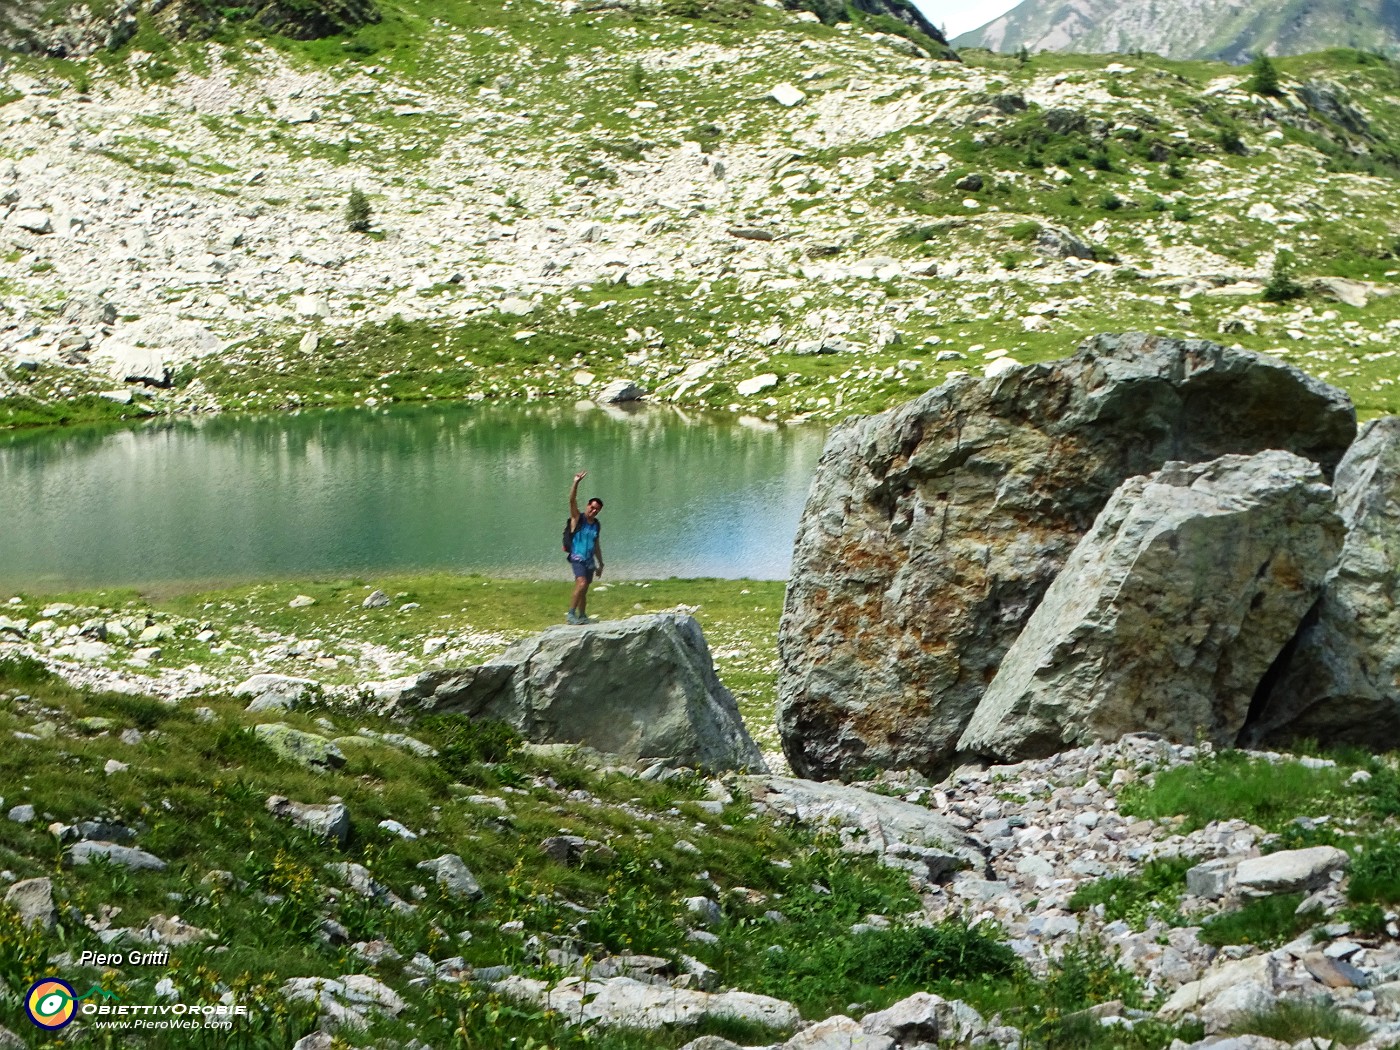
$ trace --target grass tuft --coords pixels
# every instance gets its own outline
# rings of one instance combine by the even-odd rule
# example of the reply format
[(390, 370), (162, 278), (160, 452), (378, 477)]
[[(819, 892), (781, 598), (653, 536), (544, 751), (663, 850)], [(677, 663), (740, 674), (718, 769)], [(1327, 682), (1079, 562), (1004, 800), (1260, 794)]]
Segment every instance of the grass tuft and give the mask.
[(1126, 787), (1118, 800), (1122, 813), (1147, 818), (1185, 816), (1187, 830), (1199, 829), (1214, 821), (1240, 819), (1270, 831), (1281, 831), (1289, 822), (1313, 809), (1325, 809), (1343, 796), (1347, 772), (1337, 767), (1311, 768), (1293, 760), (1272, 761), (1236, 751), (1224, 751), (1209, 756), (1192, 765), (1179, 767), (1157, 774), (1151, 786), (1137, 784)]
[(1304, 898), (1302, 894), (1287, 894), (1250, 900), (1238, 911), (1226, 913), (1204, 923), (1198, 938), (1203, 943), (1218, 947), (1229, 945), (1254, 945), (1261, 948), (1270, 948), (1289, 941), (1311, 925), (1310, 917), (1296, 915), (1296, 910)]
[(1229, 1033), (1235, 1035), (1257, 1035), (1293, 1045), (1304, 1040), (1326, 1040), (1333, 1046), (1352, 1046), (1365, 1042), (1371, 1034), (1366, 1024), (1357, 1017), (1344, 1014), (1329, 1000), (1313, 1002), (1283, 1001), (1267, 1010), (1250, 1014), (1230, 1026)]

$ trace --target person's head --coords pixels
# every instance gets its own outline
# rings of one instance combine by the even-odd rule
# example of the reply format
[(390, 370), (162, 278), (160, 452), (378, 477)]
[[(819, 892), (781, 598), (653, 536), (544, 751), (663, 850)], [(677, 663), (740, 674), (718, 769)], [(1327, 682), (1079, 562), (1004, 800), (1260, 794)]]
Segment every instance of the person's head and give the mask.
[(585, 509), (585, 517), (590, 520), (594, 520), (603, 507), (603, 502), (600, 498), (592, 497), (587, 502)]

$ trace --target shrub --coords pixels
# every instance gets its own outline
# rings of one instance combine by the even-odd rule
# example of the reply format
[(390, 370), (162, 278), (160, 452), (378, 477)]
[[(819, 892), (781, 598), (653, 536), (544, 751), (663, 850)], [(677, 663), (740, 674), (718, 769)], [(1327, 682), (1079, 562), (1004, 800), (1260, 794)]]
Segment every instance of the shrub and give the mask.
[(872, 932), (857, 938), (849, 956), (848, 973), (858, 981), (878, 985), (896, 981), (923, 986), (938, 980), (960, 980), (1009, 976), (1016, 971), (1017, 958), (1010, 948), (980, 926), (969, 926), (960, 919), (951, 919), (929, 927), (900, 927)]
[(1225, 152), (1242, 156), (1248, 152), (1239, 133), (1236, 129), (1227, 127), (1221, 130), (1219, 136), (1219, 145)]
[(1277, 70), (1270, 58), (1262, 53), (1258, 53), (1251, 66), (1251, 76), (1245, 85), (1246, 89), (1253, 93), (1265, 96), (1276, 97), (1281, 94), (1280, 83)]
[(13, 687), (31, 686), (53, 680), (56, 676), (44, 663), (25, 654), (0, 658), (0, 684)]
[(1197, 862), (1190, 857), (1172, 857), (1149, 861), (1138, 874), (1131, 876), (1115, 876), (1086, 883), (1076, 890), (1067, 903), (1070, 910), (1081, 911), (1098, 904), (1104, 905), (1104, 916), (1108, 921), (1127, 920), (1138, 930), (1144, 929), (1149, 918), (1156, 917), (1171, 921), (1179, 898), (1185, 889), (1185, 872)]
[(1342, 1014), (1331, 1001), (1309, 1002), (1281, 1001), (1267, 1010), (1249, 1014), (1233, 1024), (1228, 1031), (1234, 1035), (1257, 1035), (1292, 1044), (1308, 1040), (1326, 1039), (1329, 1045), (1353, 1046), (1366, 1041), (1370, 1034), (1367, 1025), (1359, 1018)]
[(1224, 914), (1210, 920), (1204, 924), (1199, 935), (1200, 942), (1218, 947), (1236, 944), (1250, 944), (1262, 947), (1272, 947), (1288, 941), (1307, 928), (1311, 920), (1294, 914), (1303, 899), (1302, 893), (1266, 897), (1250, 901), (1237, 911)]
[(448, 774), (459, 779), (471, 773), (473, 767), (481, 763), (501, 763), (510, 761), (521, 749), (525, 740), (514, 728), (504, 722), (486, 719), (474, 719), (462, 714), (445, 714), (426, 717), (419, 725), (438, 739), (438, 764)]
[(1365, 936), (1378, 938), (1385, 935), (1387, 923), (1384, 910), (1378, 905), (1373, 903), (1354, 904), (1340, 910), (1337, 914), (1337, 920), (1351, 925), (1356, 933)]
[(591, 911), (578, 927), (580, 933), (590, 941), (600, 944), (611, 952), (637, 952), (662, 955), (672, 954), (685, 936), (679, 907), (675, 900), (658, 895), (649, 884), (641, 858), (632, 858), (621, 865), (609, 875), (605, 892), (601, 899), (593, 903)]
[(1300, 297), (1304, 293), (1304, 289), (1294, 278), (1296, 261), (1292, 253), (1286, 249), (1280, 249), (1275, 256), (1269, 280), (1262, 295), (1263, 300), (1269, 302), (1280, 302)]
[(1360, 791), (1366, 799), (1367, 808), (1377, 815), (1383, 817), (1400, 816), (1400, 772), (1385, 764), (1375, 763), (1370, 770), (1372, 777), (1361, 786)]
[(1068, 946), (1059, 960), (1052, 964), (1046, 978), (1045, 993), (1047, 1000), (1063, 1014), (1116, 999), (1131, 1007), (1143, 1006), (1144, 998), (1140, 981), (1131, 971), (1122, 966), (1117, 955), (1111, 955), (1102, 940), (1081, 937)]
[(1294, 761), (1273, 762), (1236, 751), (1222, 751), (1197, 762), (1158, 773), (1152, 786), (1129, 785), (1120, 796), (1120, 807), (1125, 814), (1151, 818), (1184, 815), (1187, 819), (1186, 830), (1196, 830), (1215, 820), (1242, 819), (1271, 831), (1278, 831), (1311, 806), (1332, 802), (1343, 790), (1344, 773), (1336, 768), (1313, 769)]
[(349, 231), (359, 233), (369, 233), (371, 228), (372, 209), (367, 196), (356, 186), (350, 192), (345, 209), (345, 220)]
[(1400, 902), (1400, 841), (1392, 840), (1371, 843), (1357, 855), (1352, 865), (1348, 887), (1348, 897), (1355, 902)]
[(1020, 973), (1020, 963), (1013, 951), (998, 938), (999, 931), (954, 918), (932, 926), (898, 926), (851, 936), (843, 931), (798, 942), (786, 938), (781, 950), (764, 952), (752, 990), (792, 1000), (807, 1011), (828, 1012), (853, 998), (875, 997), (889, 1002), (938, 982), (1007, 979)]

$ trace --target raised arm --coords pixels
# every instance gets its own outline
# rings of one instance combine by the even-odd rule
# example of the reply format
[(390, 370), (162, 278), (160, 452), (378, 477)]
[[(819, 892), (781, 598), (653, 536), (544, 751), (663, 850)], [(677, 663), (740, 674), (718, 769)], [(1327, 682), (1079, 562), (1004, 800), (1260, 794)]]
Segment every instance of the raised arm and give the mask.
[(577, 493), (580, 482), (586, 475), (588, 471), (582, 471), (575, 475), (569, 494), (569, 505), (570, 521), (572, 526), (576, 527), (580, 517), (580, 513), (577, 502)]

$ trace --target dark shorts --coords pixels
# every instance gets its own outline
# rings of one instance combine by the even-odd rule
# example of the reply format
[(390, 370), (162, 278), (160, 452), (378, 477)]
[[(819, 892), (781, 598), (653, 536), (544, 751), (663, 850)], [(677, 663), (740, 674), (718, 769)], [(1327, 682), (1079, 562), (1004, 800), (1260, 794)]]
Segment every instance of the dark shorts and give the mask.
[(594, 563), (591, 559), (586, 563), (569, 558), (569, 563), (576, 579), (581, 578), (585, 579), (590, 583), (593, 581), (595, 573)]

